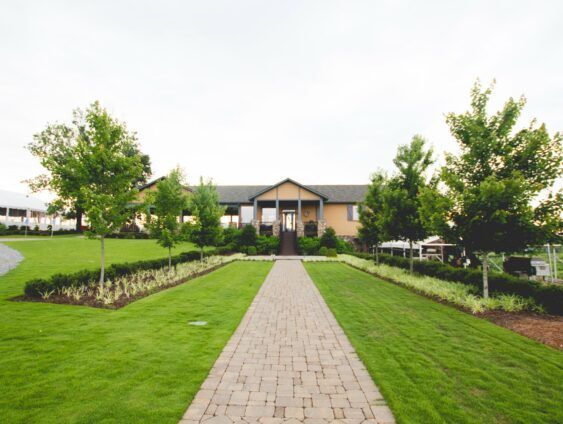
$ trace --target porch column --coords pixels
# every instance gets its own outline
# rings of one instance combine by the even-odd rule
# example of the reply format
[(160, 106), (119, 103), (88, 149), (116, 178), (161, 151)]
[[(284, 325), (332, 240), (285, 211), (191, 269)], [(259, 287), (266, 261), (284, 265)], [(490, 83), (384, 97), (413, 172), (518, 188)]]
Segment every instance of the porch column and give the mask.
[(321, 197), (319, 205), (319, 218), (317, 219), (321, 220), (324, 219), (324, 201)]
[(276, 221), (280, 219), (279, 212), (279, 204), (278, 191), (278, 187), (276, 187), (276, 198), (275, 202), (276, 214)]
[(300, 190), (299, 188), (298, 199), (298, 222), (301, 222), (302, 220), (301, 200), (300, 194)]
[(253, 210), (253, 219), (256, 220), (257, 218), (257, 198), (254, 199)]
[(9, 214), (10, 208), (8, 207), (6, 207), (6, 212), (5, 221), (7, 228), (10, 224), (9, 223)]

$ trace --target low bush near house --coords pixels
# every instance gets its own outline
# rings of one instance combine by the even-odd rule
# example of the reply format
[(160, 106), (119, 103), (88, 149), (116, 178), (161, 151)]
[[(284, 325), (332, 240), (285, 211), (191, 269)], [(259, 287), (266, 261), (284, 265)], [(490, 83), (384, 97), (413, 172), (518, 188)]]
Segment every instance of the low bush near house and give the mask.
[(279, 251), (280, 240), (279, 237), (271, 236), (267, 236), (261, 235), (256, 238), (256, 248), (257, 254), (266, 255), (277, 254)]
[[(48, 278), (44, 279), (34, 279), (26, 282), (24, 291), (26, 296), (30, 297), (39, 298), (46, 292), (53, 291), (58, 292), (62, 289), (68, 287), (74, 287), (86, 285), (97, 284), (100, 272), (98, 268), (94, 270), (84, 270), (70, 274), (55, 274)], [(144, 270), (155, 270), (167, 267), (168, 263), (168, 258), (148, 260), (128, 263), (114, 264), (106, 268), (105, 275), (108, 280), (113, 280)], [(179, 264), (187, 262), (198, 261), (200, 253), (195, 251), (181, 253), (172, 257), (172, 263), (175, 267)], [(209, 256), (214, 255), (218, 252), (214, 251), (204, 251), (204, 256)]]
[[(552, 314), (563, 315), (563, 287), (531, 280), (518, 278), (505, 273), (497, 272), (489, 272), (489, 289), (491, 293), (515, 295), (527, 298), (531, 298), (547, 312)], [(435, 277), (441, 280), (454, 281), (475, 287), (476, 293), (482, 293), (482, 272), (477, 269), (455, 267), (436, 261), (414, 261), (414, 271), (419, 274)], [(400, 256), (393, 256), (386, 254), (379, 254), (380, 263), (404, 269), (409, 269), (409, 260)], [(354, 256), (373, 261), (373, 255), (362, 253), (355, 253)]]
[(215, 269), (220, 266), (241, 258), (243, 255), (234, 255), (230, 256), (211, 256), (202, 261), (195, 261), (178, 264), (170, 273), (167, 268), (142, 270), (100, 284), (95, 281), (90, 281), (81, 285), (66, 284), (56, 289), (46, 288), (39, 292), (42, 299), (46, 301), (53, 301), (60, 303), (85, 304), (98, 307), (118, 307), (123, 306), (137, 299), (160, 290), (179, 284)]
[(324, 256), (336, 258), (337, 256), (337, 250), (334, 248), (328, 248), (330, 249), (326, 249), (326, 255)]
[(257, 250), (255, 246), (248, 246), (246, 249), (246, 253), (251, 256), (253, 256), (257, 255)]
[(324, 246), (323, 246), (319, 248), (318, 254), (321, 256), (327, 256), (328, 254), (328, 248)]
[(318, 255), (320, 246), (320, 239), (316, 237), (299, 237), (298, 240), (298, 253), (301, 255)]
[(478, 289), (474, 286), (458, 282), (447, 281), (432, 277), (412, 274), (405, 270), (384, 264), (376, 265), (370, 260), (363, 259), (349, 255), (342, 255), (338, 258), (350, 265), (367, 272), (389, 280), (428, 296), (451, 303), (469, 310), (473, 313), (477, 313), (495, 309), (513, 312), (528, 310), (540, 311), (541, 309), (532, 299), (528, 299), (512, 294), (498, 294), (488, 299), (482, 298), (479, 294)]

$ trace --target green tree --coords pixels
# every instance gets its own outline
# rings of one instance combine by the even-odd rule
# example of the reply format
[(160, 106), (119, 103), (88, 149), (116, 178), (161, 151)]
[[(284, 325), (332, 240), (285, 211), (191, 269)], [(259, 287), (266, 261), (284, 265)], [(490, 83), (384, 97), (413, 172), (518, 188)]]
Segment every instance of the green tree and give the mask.
[(382, 172), (376, 172), (371, 177), (371, 183), (368, 188), (364, 202), (360, 206), (360, 229), (357, 231), (361, 241), (366, 245), (368, 249), (373, 247), (375, 250), (375, 262), (379, 263), (378, 247), (385, 239), (385, 235), (383, 232), (383, 204), (385, 196), (385, 189), (387, 185), (387, 176)]
[(247, 224), (242, 228), (239, 239), (239, 244), (245, 247), (256, 246), (257, 236), (256, 228), (252, 224)]
[(156, 191), (150, 193), (147, 197), (145, 210), (150, 210), (151, 212), (147, 214), (148, 229), (152, 237), (156, 238), (158, 243), (163, 247), (168, 249), (168, 264), (169, 272), (171, 269), (171, 249), (176, 246), (178, 242), (182, 240), (181, 226), (179, 218), (188, 205), (188, 198), (184, 188), (184, 178), (181, 168), (176, 168), (170, 172), (168, 176), (157, 184)]
[(433, 228), (448, 240), (459, 243), (470, 253), (476, 253), (481, 257), (483, 276), (483, 295), (488, 298), (488, 256), (491, 252), (508, 253), (519, 251), (528, 246), (556, 239), (563, 229), (561, 217), (563, 212), (562, 194), (551, 191), (557, 177), (561, 175), (563, 159), (562, 138), (558, 132), (551, 138), (544, 125), (536, 126), (536, 121), (532, 120), (528, 127), (515, 131), (515, 125), (525, 104), (524, 96), (517, 100), (510, 98), (501, 110), (490, 116), (486, 112), (493, 85), (483, 91), (478, 81), (471, 90), (471, 110), (461, 114), (447, 114), (447, 122), (460, 150), (458, 155), (446, 155), (446, 165), (442, 168), (441, 177), (444, 186), (442, 192), (424, 192), (421, 197), (424, 206), (422, 215), (429, 226)]
[(215, 187), (211, 181), (205, 182), (200, 177), (200, 183), (195, 189), (190, 198), (189, 207), (195, 220), (194, 224), (190, 224), (190, 238), (200, 249), (200, 257), (203, 261), (203, 250), (205, 246), (214, 246), (220, 243), (222, 234), (222, 229), (220, 220), (224, 213), (225, 208), (219, 205), (219, 198)]
[(335, 230), (331, 227), (327, 227), (325, 231), (320, 238), (320, 245), (321, 247), (325, 247), (328, 249), (336, 249), (338, 245), (338, 239)]
[(383, 193), (382, 224), (382, 232), (391, 239), (408, 241), (409, 245), (410, 271), (413, 272), (413, 242), (422, 240), (427, 237), (427, 231), (420, 217), (421, 207), (419, 193), (429, 185), (426, 176), (429, 166), (433, 163), (432, 148), (426, 149), (426, 140), (419, 135), (415, 135), (410, 144), (400, 146), (394, 161), (398, 171), (388, 182)]
[(75, 171), (79, 181), (83, 182), (79, 194), (84, 211), (88, 219), (90, 230), (88, 234), (91, 237), (99, 237), (101, 242), (101, 263), (100, 282), (104, 282), (105, 262), (105, 236), (120, 229), (136, 210), (131, 206), (137, 195), (136, 185), (143, 174), (143, 165), (139, 155), (131, 155), (130, 152), (138, 149), (135, 135), (129, 132), (124, 124), (111, 117), (96, 101), (84, 112), (80, 111), (75, 115), (77, 130), (76, 144), (69, 167)]
[[(69, 219), (76, 219), (76, 230), (81, 232), (85, 201), (81, 192), (81, 187), (88, 183), (82, 170), (81, 164), (77, 163), (75, 157), (78, 146), (78, 140), (81, 134), (81, 129), (84, 125), (84, 113), (78, 109), (73, 112), (73, 117), (71, 125), (58, 123), (49, 125), (42, 131), (33, 136), (34, 141), (28, 144), (27, 148), (40, 162), (47, 172), (27, 181), (33, 192), (48, 190), (54, 193), (57, 197), (51, 204), (51, 210), (60, 214)], [(141, 153), (136, 143), (132, 143), (125, 147), (122, 152), (125, 156), (139, 158), (142, 165), (142, 171), (136, 180), (136, 184), (143, 184), (152, 173), (149, 156)]]

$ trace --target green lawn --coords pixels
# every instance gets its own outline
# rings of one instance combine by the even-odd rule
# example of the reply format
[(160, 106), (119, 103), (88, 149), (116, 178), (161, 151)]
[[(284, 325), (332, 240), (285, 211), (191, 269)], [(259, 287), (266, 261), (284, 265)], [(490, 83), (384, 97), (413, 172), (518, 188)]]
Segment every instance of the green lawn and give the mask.
[[(1, 423), (38, 422), (176, 423), (186, 409), (212, 365), (247, 309), (271, 266), (269, 262), (236, 262), (200, 278), (142, 299), (116, 311), (56, 304), (12, 302), (5, 299), (21, 293), (25, 281), (30, 278), (96, 266), (99, 243), (87, 239), (59, 240), (9, 243), (26, 257), (19, 267), (0, 279), (0, 406)], [(163, 256), (164, 250), (151, 240), (108, 240), (108, 260), (113, 262)], [(207, 320), (206, 327), (189, 326), (188, 321)], [(182, 246), (178, 251), (187, 251), (190, 246)]]
[(342, 264), (334, 263), (306, 263), (305, 266), (388, 402), (399, 423), (548, 423), (563, 422), (563, 353), (537, 343), (513, 332), (431, 300)]

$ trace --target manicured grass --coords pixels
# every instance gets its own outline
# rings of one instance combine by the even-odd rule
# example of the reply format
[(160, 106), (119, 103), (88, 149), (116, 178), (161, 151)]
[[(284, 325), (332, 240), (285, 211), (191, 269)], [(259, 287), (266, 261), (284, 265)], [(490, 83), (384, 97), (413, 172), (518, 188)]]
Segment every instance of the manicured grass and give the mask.
[(404, 288), (380, 280), (363, 272), (339, 263), (306, 263), (305, 266), (388, 402), (399, 423), (548, 423), (563, 422), (563, 353), (542, 345), (494, 324), (417, 295)]
[[(240, 321), (272, 265), (267, 262), (236, 262), (200, 278), (140, 300), (116, 311), (75, 306), (7, 301), (5, 297), (20, 293), (27, 278), (80, 269), (85, 265), (98, 266), (90, 254), (97, 251), (95, 241), (77, 239), (83, 243), (70, 246), (83, 251), (68, 258), (62, 253), (70, 247), (57, 247), (51, 242), (17, 242), (12, 244), (27, 257), (19, 267), (0, 279), (3, 297), (0, 301), (0, 403), (0, 421), (12, 423), (35, 422), (58, 423), (62, 422), (175, 423), (179, 420), (225, 344)], [(163, 256), (162, 251), (152, 240), (108, 240), (109, 256), (113, 262)], [(208, 321), (205, 327), (189, 326), (188, 321)], [(185, 246), (178, 251), (185, 251), (190, 246)]]
[[(31, 278), (43, 277), (59, 272), (71, 272), (87, 268), (91, 269), (100, 268), (100, 240), (61, 236), (60, 238), (26, 241), (2, 242), (21, 253), (25, 259), (16, 269), (4, 277), (0, 277), (0, 298), (22, 294), (24, 283)], [(158, 245), (155, 240), (106, 239), (106, 264), (167, 257), (167, 250)], [(195, 246), (191, 243), (182, 243), (172, 251), (177, 253), (196, 250)]]

